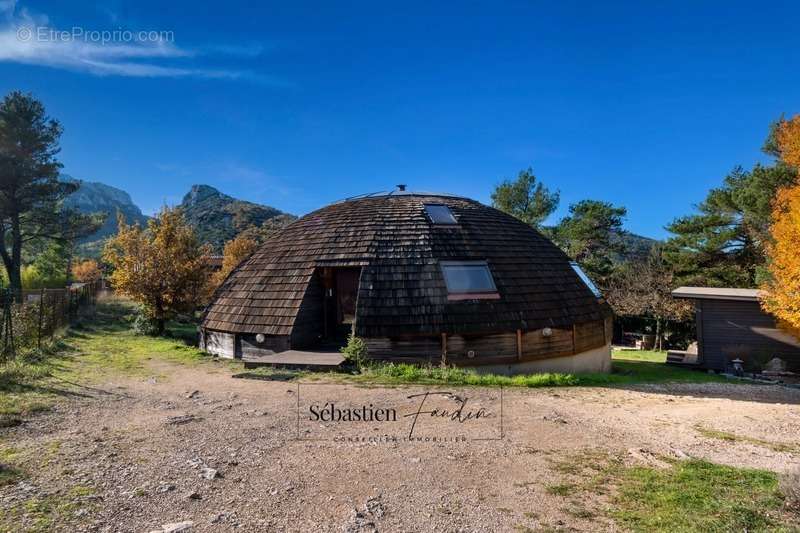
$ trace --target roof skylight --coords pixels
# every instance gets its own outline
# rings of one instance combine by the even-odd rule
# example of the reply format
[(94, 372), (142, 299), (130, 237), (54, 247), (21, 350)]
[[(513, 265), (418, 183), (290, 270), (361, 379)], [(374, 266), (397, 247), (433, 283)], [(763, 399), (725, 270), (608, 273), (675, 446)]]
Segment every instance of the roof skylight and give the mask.
[(457, 221), (448, 206), (439, 204), (425, 204), (425, 208), (426, 212), (433, 223), (447, 225), (457, 224)]
[(588, 276), (579, 265), (579, 264), (573, 261), (569, 263), (571, 267), (584, 283), (592, 292), (597, 298), (602, 298), (602, 294), (599, 289)]
[(441, 261), (441, 267), (447, 288), (449, 294), (497, 293), (497, 290), (490, 270), (486, 261)]

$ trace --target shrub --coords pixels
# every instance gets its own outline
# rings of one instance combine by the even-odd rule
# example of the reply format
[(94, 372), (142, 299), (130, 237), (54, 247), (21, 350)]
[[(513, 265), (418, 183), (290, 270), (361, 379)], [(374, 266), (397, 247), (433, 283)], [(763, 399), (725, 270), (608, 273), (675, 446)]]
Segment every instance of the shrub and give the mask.
[(157, 322), (147, 311), (143, 306), (139, 306), (136, 311), (132, 323), (132, 328), (135, 333), (140, 335), (155, 336), (159, 334), (159, 327)]
[(360, 372), (364, 360), (367, 354), (367, 346), (363, 339), (360, 338), (351, 333), (348, 337), (346, 346), (342, 347), (340, 351), (348, 362), (353, 363)]

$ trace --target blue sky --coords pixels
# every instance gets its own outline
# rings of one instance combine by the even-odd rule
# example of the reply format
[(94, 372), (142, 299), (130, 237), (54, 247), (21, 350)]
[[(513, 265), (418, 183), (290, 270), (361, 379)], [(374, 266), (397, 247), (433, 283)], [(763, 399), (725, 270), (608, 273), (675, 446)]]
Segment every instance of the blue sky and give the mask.
[[(69, 175), (124, 188), (147, 213), (166, 203), (177, 203), (192, 183), (208, 183), (231, 195), (302, 214), (341, 198), (407, 183), (411, 189), (456, 192), (488, 203), (491, 190), (499, 180), (529, 166), (549, 186), (561, 191), (562, 203), (553, 220), (563, 216), (569, 204), (588, 197), (628, 207), (627, 229), (647, 236), (665, 237), (664, 224), (687, 212), (738, 163), (746, 167), (765, 159), (759, 150), (771, 120), (800, 112), (800, 73), (796, 23), (800, 18), (798, 2), (665, 2), (652, 7), (643, 2), (331, 2), (222, 3), (121, 1), (91, 3), (0, 0), (0, 92), (16, 89), (33, 92), (65, 126), (61, 158)], [(19, 27), (85, 31), (168, 31), (157, 38), (102, 43), (90, 37), (60, 38), (41, 32), (26, 40), (17, 34)]]

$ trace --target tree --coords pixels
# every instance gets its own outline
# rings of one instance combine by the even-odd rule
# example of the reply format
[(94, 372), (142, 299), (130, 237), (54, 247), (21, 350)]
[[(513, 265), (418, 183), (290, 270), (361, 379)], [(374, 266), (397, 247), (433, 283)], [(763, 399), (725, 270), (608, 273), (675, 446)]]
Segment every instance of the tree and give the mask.
[(66, 242), (95, 231), (99, 224), (97, 217), (81, 215), (74, 211), (63, 209), (62, 200), (77, 188), (78, 184), (59, 181), (58, 177), (61, 166), (56, 157), (59, 151), (59, 140), (63, 129), (57, 121), (48, 117), (43, 105), (31, 95), (27, 95), (20, 92), (11, 92), (0, 103), (0, 254), (14, 295), (22, 288), (21, 273), (24, 246), (36, 241), (56, 240)]
[(158, 215), (150, 220), (145, 230), (137, 224), (127, 225), (123, 217), (118, 217), (118, 233), (105, 244), (103, 259), (115, 269), (109, 278), (113, 286), (121, 294), (126, 295), (143, 306), (147, 315), (156, 325), (156, 333), (163, 333), (166, 320), (177, 313), (194, 311), (204, 296), (209, 273), (208, 260), (211, 248), (207, 245), (201, 246), (193, 230), (184, 220), (180, 210), (165, 207)]
[(243, 235), (240, 235), (235, 238), (227, 242), (224, 247), (223, 261), (221, 270), (215, 273), (212, 278), (212, 284), (214, 288), (220, 286), (228, 276), (239, 264), (250, 256), (258, 246), (258, 242)]
[(570, 206), (569, 213), (553, 230), (555, 241), (570, 257), (577, 261), (595, 283), (604, 288), (608, 286), (609, 277), (613, 271), (615, 258), (626, 251), (622, 240), (615, 237), (623, 233), (622, 220), (628, 211), (623, 207), (618, 207), (606, 202), (591, 200), (584, 200)]
[(790, 120), (781, 120), (776, 126), (776, 130), (775, 135), (781, 159), (787, 164), (795, 168), (800, 168), (800, 115), (797, 115)]
[(671, 292), (675, 287), (674, 273), (664, 260), (661, 246), (655, 245), (646, 259), (624, 263), (615, 271), (605, 295), (615, 312), (622, 316), (645, 316), (655, 321), (656, 349), (662, 349), (663, 328), (668, 321), (686, 319), (691, 311), (691, 305), (686, 301), (673, 298)]
[[(666, 227), (674, 236), (667, 241), (664, 256), (673, 267), (681, 284), (716, 286), (755, 287), (764, 276), (766, 259), (766, 246), (770, 239), (769, 228), (772, 212), (772, 203), (779, 189), (797, 183), (797, 171), (781, 161), (777, 161), (774, 165), (768, 166), (757, 164), (749, 172), (738, 166), (726, 176), (721, 187), (711, 190), (704, 201), (697, 207), (698, 213), (678, 218)], [(763, 149), (765, 153), (778, 157), (783, 153), (779, 142), (782, 120), (772, 126)]]
[(259, 244), (263, 243), (276, 233), (296, 220), (295, 216), (287, 214), (280, 214), (266, 220), (259, 226), (250, 225), (248, 226), (236, 226), (240, 232), (237, 236), (245, 237)]
[[(773, 206), (773, 220), (769, 230), (773, 241), (767, 246), (769, 279), (761, 285), (767, 295), (761, 300), (764, 309), (776, 316), (787, 328), (795, 332), (800, 332), (800, 253), (800, 183), (780, 189), (777, 194)], [(786, 163), (795, 166), (800, 166), (800, 114), (789, 121), (782, 121), (778, 128), (777, 137), (781, 156)]]
[(560, 195), (558, 191), (552, 192), (537, 180), (530, 167), (526, 170), (520, 171), (515, 181), (505, 180), (499, 184), (491, 195), (493, 207), (501, 210), (519, 219), (528, 224), (538, 228), (547, 217), (554, 212), (559, 203)]
[(92, 259), (88, 259), (73, 265), (71, 271), (73, 278), (79, 282), (86, 283), (98, 281), (102, 278), (102, 272), (97, 262)]

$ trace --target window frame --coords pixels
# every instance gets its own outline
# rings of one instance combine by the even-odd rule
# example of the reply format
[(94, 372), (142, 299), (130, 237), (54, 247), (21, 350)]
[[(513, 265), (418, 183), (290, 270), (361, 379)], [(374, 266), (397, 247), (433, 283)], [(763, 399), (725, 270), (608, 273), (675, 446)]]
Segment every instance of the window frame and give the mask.
[[(447, 298), (451, 301), (483, 299), (490, 299), (495, 300), (500, 298), (491, 268), (487, 260), (445, 260), (439, 262), (440, 270), (442, 274), (447, 292)], [(477, 266), (484, 267), (488, 274), (488, 278), (491, 283), (491, 288), (476, 290), (459, 291), (451, 288), (448, 279), (446, 272), (446, 268), (451, 266), (455, 267), (460, 266)]]
[(603, 294), (593, 281), (588, 275), (576, 261), (570, 261), (569, 263), (573, 271), (580, 279), (583, 283), (592, 293), (597, 299), (603, 298)]
[[(423, 206), (427, 217), (430, 222), (435, 225), (442, 226), (451, 226), (458, 225), (458, 220), (452, 210), (448, 205), (441, 203), (424, 203)], [(449, 215), (453, 222), (442, 222), (435, 220), (433, 216), (428, 209), (430, 207), (438, 207), (446, 209)]]

